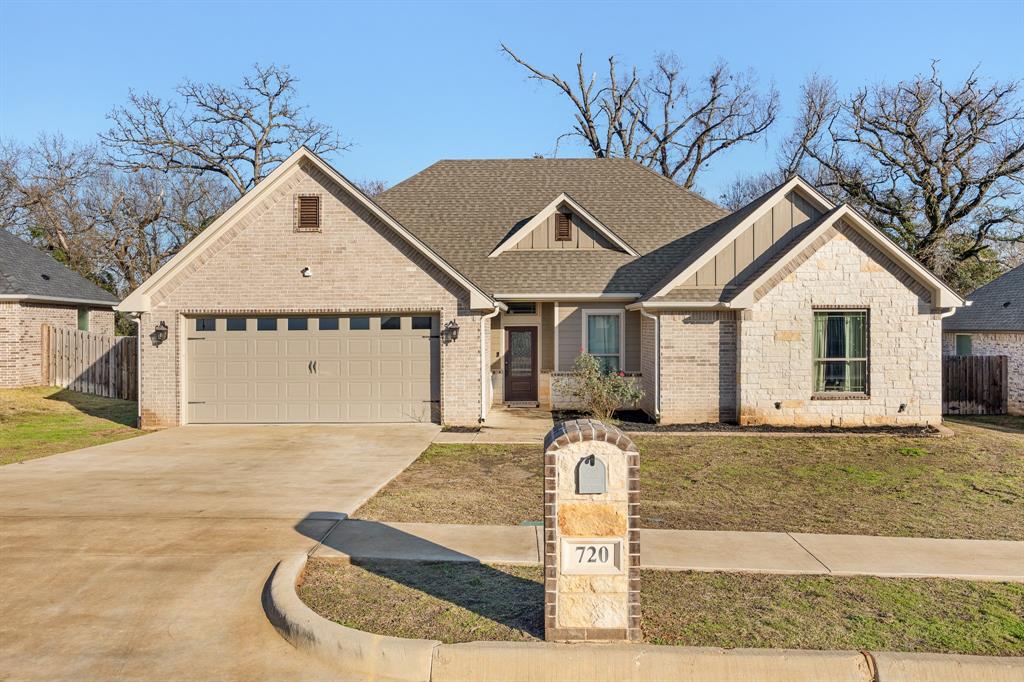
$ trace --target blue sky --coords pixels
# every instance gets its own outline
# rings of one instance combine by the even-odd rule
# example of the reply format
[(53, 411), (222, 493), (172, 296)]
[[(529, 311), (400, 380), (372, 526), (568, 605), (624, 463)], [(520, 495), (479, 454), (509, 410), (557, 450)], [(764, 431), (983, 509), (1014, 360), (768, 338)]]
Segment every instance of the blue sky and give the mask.
[[(44, 130), (87, 142), (107, 126), (104, 115), (133, 88), (166, 95), (183, 78), (232, 83), (255, 62), (287, 64), (301, 79), (300, 98), (315, 116), (334, 125), (355, 148), (330, 159), (345, 174), (355, 179), (378, 178), (394, 183), (441, 158), (519, 157), (552, 153), (556, 136), (568, 129), (570, 109), (550, 85), (527, 81), (524, 70), (497, 51), (502, 40), (543, 69), (564, 73), (570, 71), (580, 50), (598, 71), (609, 53), (643, 67), (660, 51), (675, 51), (695, 76), (722, 58), (738, 69), (755, 68), (763, 82), (773, 81), (782, 93), (783, 115), (775, 135), (787, 131), (803, 77), (814, 70), (836, 78), (843, 91), (880, 80), (896, 80), (927, 70), (932, 59), (940, 59), (945, 77), (960, 78), (976, 65), (988, 76), (1003, 79), (1024, 77), (1020, 38), (1024, 25), (1024, 2), (615, 3), (337, 3), (315, 2), (162, 3), (0, 2), (0, 137), (29, 142)], [(746, 146), (718, 159), (702, 177), (699, 188), (712, 199), (738, 174), (763, 171), (772, 163), (772, 140)], [(582, 147), (562, 146), (560, 156), (585, 156)]]

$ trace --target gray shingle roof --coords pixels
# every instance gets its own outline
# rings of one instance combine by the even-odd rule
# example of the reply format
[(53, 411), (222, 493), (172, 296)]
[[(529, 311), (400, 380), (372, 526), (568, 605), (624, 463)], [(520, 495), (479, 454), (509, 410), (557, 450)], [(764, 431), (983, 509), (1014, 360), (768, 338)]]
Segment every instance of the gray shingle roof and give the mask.
[(968, 307), (959, 308), (955, 314), (943, 321), (944, 331), (1011, 331), (1024, 332), (1024, 264), (1004, 274), (1000, 277), (976, 290), (966, 298), (973, 303)]
[(59, 263), (50, 256), (0, 227), (0, 296), (37, 297), (105, 302), (113, 305), (119, 301), (116, 297)]
[[(725, 210), (628, 159), (580, 159), (447, 160), (438, 162), (376, 197), (375, 201), (460, 272), (489, 293), (621, 293), (642, 294), (706, 240), (708, 227), (728, 214)], [(564, 191), (639, 253), (639, 257), (608, 250), (555, 251), (507, 251), (492, 259), (487, 256), (513, 229), (536, 214)]]

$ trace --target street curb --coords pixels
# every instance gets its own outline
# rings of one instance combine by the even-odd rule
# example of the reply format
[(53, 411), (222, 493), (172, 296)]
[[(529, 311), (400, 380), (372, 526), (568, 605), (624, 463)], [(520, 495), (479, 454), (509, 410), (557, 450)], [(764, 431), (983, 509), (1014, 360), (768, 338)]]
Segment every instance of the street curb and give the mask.
[(608, 682), (715, 682), (738, 679), (762, 682), (966, 682), (1018, 682), (1024, 678), (1024, 659), (892, 652), (735, 649), (649, 645), (572, 644), (496, 642), (445, 644), (436, 641), (375, 635), (337, 624), (316, 614), (298, 598), (296, 586), (304, 571), (308, 555), (303, 554), (279, 561), (264, 587), (263, 606), (270, 620), (287, 641), (333, 666), (338, 672), (364, 679), (404, 682), (483, 682), (514, 679), (518, 682), (552, 682), (569, 679)]

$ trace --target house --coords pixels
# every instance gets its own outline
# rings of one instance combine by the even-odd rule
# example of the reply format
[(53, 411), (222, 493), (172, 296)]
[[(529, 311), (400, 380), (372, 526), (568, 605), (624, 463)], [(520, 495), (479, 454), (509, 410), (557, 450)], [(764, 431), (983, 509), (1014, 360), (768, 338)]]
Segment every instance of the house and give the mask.
[(114, 308), (118, 299), (6, 230), (0, 228), (0, 387), (8, 388), (41, 384), (41, 325), (47, 325), (97, 332), (114, 336)]
[(733, 214), (627, 159), (544, 159), (440, 161), (372, 200), (313, 152), (298, 150), (118, 306), (142, 318), (141, 409), (144, 426), (207, 422), (374, 422), (432, 420), (454, 425), (477, 425), (497, 403), (561, 406), (565, 402), (564, 378), (581, 350), (595, 354), (608, 369), (634, 374), (646, 393), (641, 407), (662, 422), (738, 421), (744, 424), (919, 424), (940, 422), (941, 316), (964, 303), (959, 296), (847, 206), (835, 206), (796, 176)]
[(1024, 264), (1004, 274), (1000, 277), (970, 294), (970, 307), (964, 307), (943, 321), (943, 352), (947, 355), (1005, 355), (1008, 359), (1007, 409), (1010, 414), (1024, 415)]

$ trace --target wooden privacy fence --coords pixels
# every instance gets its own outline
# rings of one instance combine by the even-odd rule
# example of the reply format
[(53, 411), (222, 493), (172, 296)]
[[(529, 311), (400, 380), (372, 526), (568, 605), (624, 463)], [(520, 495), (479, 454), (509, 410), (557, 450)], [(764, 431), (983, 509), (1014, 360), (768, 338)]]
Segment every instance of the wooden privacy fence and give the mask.
[(1006, 414), (1008, 403), (1008, 356), (969, 356), (943, 356), (942, 373), (942, 410), (944, 414), (982, 415), (987, 414)]
[(113, 337), (71, 329), (43, 325), (41, 359), (43, 384), (58, 386), (79, 392), (128, 400), (137, 400), (137, 369), (136, 336)]

